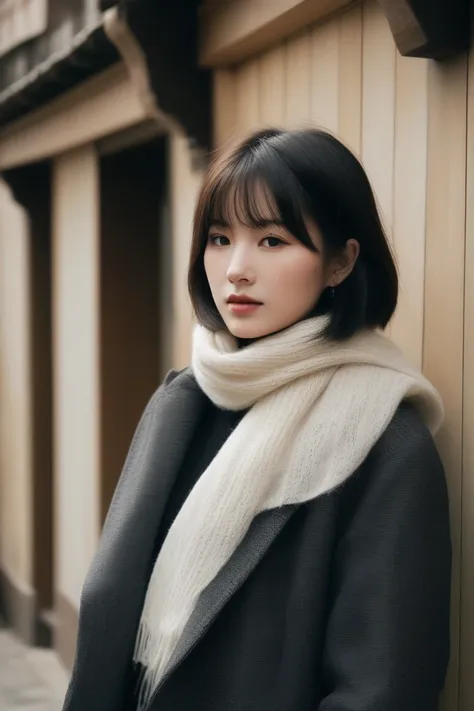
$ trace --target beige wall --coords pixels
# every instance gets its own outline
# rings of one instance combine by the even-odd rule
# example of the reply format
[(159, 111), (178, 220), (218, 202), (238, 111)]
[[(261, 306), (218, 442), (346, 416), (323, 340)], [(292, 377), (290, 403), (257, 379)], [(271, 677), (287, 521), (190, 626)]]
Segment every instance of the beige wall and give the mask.
[(31, 530), (32, 526), (31, 501), (32, 442), (31, 437), (31, 407), (29, 267), (30, 261), (28, 223), (23, 210), (14, 202), (6, 185), (0, 181), (0, 493), (0, 567), (17, 589), (27, 595), (31, 593), (32, 569)]
[[(474, 551), (468, 547), (461, 548), (461, 534), (464, 517), (463, 481), (473, 476), (473, 472), (462, 468), (463, 448), (463, 387), (469, 383), (469, 376), (463, 374), (463, 344), (465, 229), (466, 189), (466, 58), (460, 58), (442, 65), (430, 64), (428, 79), (429, 130), (428, 137), (424, 301), (423, 366), (426, 374), (438, 387), (443, 397), (446, 410), (446, 421), (438, 439), (439, 448), (445, 463), (450, 491), (454, 556), (453, 579), (452, 662), (447, 695), (451, 702), (445, 708), (454, 709), (458, 691), (459, 637), (463, 632), (463, 620), (459, 617), (461, 597), (472, 594), (464, 578), (464, 571)], [(460, 684), (469, 683), (472, 695), (472, 673), (466, 678), (461, 666)], [(465, 699), (459, 708), (465, 711), (472, 708), (472, 697), (468, 704)]]
[(238, 65), (215, 70), (215, 139), (218, 148), (256, 128), (267, 124), (288, 127), (320, 125), (336, 133), (359, 155), (371, 179), (400, 268), (401, 288), (399, 307), (388, 331), (413, 361), (422, 367), (439, 389), (446, 404), (446, 421), (437, 443), (445, 463), (450, 490), (454, 555), (452, 637), (452, 659), (443, 705), (444, 710), (471, 711), (474, 671), (474, 567), (473, 563), (474, 515), (474, 256), (472, 220), (472, 160), (469, 164), (469, 189), (467, 247), (465, 260), (466, 150), (467, 112), (467, 69), (465, 56), (442, 63), (400, 57), (385, 18), (375, 0), (368, 0), (316, 27), (310, 29)]
[(53, 175), (53, 309), (54, 425), (54, 471), (55, 475), (57, 548), (56, 553), (57, 591), (77, 608), (84, 578), (98, 542), (99, 525), (99, 286), (98, 166), (94, 146), (86, 146), (55, 159)]
[(173, 265), (173, 302), (172, 306), (173, 316), (173, 343), (172, 366), (176, 368), (183, 368), (189, 364), (191, 346), (192, 320), (192, 311), (187, 289), (187, 270), (192, 228), (192, 222), (196, 198), (202, 180), (203, 168), (199, 153), (193, 153), (185, 136), (175, 131), (170, 137), (170, 174), (172, 253)]

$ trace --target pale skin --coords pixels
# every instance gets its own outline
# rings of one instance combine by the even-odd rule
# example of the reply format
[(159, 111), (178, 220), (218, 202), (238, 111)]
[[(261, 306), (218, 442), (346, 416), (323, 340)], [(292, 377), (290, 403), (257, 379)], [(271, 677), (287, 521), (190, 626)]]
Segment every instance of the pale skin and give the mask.
[[(244, 340), (261, 338), (289, 327), (304, 318), (316, 305), (323, 291), (329, 287), (337, 288), (349, 275), (353, 269), (359, 254), (359, 243), (354, 239), (347, 240), (344, 250), (331, 260), (324, 257), (324, 246), (320, 231), (315, 225), (307, 220), (307, 228), (317, 250), (313, 253), (283, 226), (269, 219), (267, 224), (255, 229), (236, 222), (230, 225), (214, 225), (210, 228), (204, 256), (204, 265), (211, 292), (217, 308), (227, 328), (236, 338)], [(229, 303), (228, 298), (236, 296), (256, 300), (258, 304), (243, 304)]]

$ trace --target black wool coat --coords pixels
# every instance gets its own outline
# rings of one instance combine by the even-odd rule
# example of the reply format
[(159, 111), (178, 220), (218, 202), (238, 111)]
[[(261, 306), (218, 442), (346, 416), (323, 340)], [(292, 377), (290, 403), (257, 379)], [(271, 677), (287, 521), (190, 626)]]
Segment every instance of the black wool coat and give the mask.
[[(403, 404), (361, 467), (338, 490), (301, 505), (287, 506), (259, 514), (227, 565), (201, 595), (166, 674), (147, 711), (435, 711), (444, 682), (449, 653), (450, 568), (451, 558), (447, 493), (443, 469), (430, 434), (413, 408)], [(133, 711), (129, 695), (131, 663), (136, 633), (153, 561), (156, 534), (166, 502), (206, 400), (189, 370), (168, 378), (152, 398), (140, 422), (107, 517), (100, 545), (83, 588), (75, 663), (63, 711)]]

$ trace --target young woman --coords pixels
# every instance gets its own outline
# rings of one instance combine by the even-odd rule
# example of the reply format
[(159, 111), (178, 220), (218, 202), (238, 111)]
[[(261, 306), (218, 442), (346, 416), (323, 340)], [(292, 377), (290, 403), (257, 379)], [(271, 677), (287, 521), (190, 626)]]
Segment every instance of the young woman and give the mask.
[(392, 316), (397, 302), (397, 274), (367, 177), (358, 161), (335, 137), (318, 130), (283, 131), (267, 130), (256, 134), (210, 168), (197, 203), (188, 283), (197, 318), (190, 369), (170, 374), (150, 402), (139, 425), (105, 525), (99, 550), (84, 586), (75, 666), (63, 710), (69, 711), (436, 711), (449, 656), (450, 541), (445, 476), (432, 439), (442, 420), (442, 406), (436, 391), (381, 332)]

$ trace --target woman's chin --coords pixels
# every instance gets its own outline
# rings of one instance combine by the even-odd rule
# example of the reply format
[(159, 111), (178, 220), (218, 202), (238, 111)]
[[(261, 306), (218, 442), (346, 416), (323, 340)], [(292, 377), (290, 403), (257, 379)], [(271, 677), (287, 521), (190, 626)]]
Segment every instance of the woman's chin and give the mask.
[(236, 338), (243, 341), (250, 341), (262, 338), (278, 331), (285, 327), (278, 324), (262, 323), (252, 322), (251, 318), (247, 319), (243, 318), (233, 318), (229, 319), (226, 319), (226, 326), (230, 333)]

